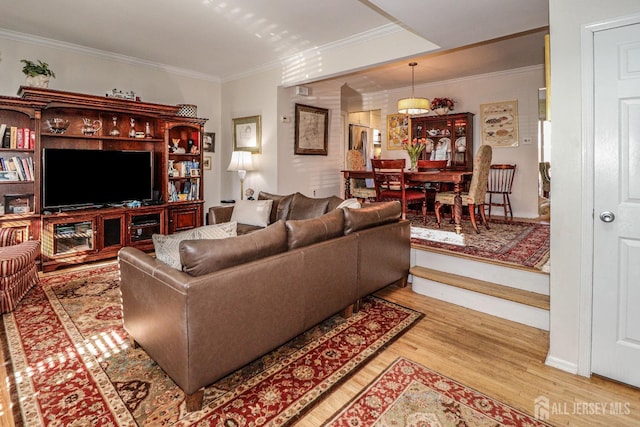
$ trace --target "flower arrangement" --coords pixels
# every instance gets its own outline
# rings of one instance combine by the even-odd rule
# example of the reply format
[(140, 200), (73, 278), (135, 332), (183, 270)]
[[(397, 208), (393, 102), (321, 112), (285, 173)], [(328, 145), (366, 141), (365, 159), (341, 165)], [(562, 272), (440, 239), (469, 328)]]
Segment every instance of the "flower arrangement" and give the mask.
[(432, 110), (435, 110), (441, 108), (446, 108), (453, 111), (455, 102), (450, 98), (434, 98), (432, 101), (431, 106)]
[(414, 138), (410, 143), (406, 138), (402, 144), (404, 150), (406, 150), (410, 158), (411, 165), (411, 169), (416, 169), (418, 159), (421, 153), (426, 147), (426, 138)]

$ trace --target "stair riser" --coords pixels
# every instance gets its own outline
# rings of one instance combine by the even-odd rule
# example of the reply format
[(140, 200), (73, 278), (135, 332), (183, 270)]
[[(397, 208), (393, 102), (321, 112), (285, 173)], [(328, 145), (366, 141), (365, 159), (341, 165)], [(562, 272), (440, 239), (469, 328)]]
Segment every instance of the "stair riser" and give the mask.
[(451, 286), (430, 280), (414, 276), (412, 280), (412, 290), (417, 293), (448, 302), (478, 311), (548, 331), (549, 329), (549, 312), (545, 310), (479, 293)]
[(411, 265), (434, 269), (444, 272), (460, 275), (501, 285), (515, 288), (544, 295), (549, 295), (549, 275), (545, 273), (531, 271), (478, 261), (466, 257), (451, 256), (435, 252), (415, 249), (411, 249)]

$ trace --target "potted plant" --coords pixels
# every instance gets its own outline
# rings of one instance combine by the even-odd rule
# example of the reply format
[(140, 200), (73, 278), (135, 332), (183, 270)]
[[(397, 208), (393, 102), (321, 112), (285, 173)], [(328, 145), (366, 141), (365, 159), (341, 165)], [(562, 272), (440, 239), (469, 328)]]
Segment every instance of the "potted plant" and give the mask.
[(22, 70), (26, 77), (26, 86), (44, 87), (48, 87), (48, 84), (51, 77), (55, 78), (55, 73), (50, 69), (48, 64), (38, 59), (37, 63), (23, 58), (20, 62), (24, 63)]

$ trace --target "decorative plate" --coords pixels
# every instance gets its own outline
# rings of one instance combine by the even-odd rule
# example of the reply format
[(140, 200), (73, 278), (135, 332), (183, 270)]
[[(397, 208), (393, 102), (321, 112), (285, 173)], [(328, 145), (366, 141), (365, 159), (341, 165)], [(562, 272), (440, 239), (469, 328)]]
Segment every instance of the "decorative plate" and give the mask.
[(456, 150), (460, 152), (464, 152), (466, 149), (466, 137), (459, 137), (461, 138), (457, 138), (455, 142), (455, 146)]
[(447, 137), (443, 137), (445, 138), (440, 138), (439, 143), (442, 146), (446, 147), (446, 151), (450, 152), (452, 148), (451, 147), (451, 139)]

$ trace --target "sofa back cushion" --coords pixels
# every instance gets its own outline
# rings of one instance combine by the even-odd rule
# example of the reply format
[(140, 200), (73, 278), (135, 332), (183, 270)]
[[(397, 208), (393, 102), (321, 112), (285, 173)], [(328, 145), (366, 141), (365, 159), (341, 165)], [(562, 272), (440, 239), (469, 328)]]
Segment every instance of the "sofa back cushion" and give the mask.
[(289, 211), (290, 205), (294, 195), (293, 194), (287, 195), (277, 195), (264, 192), (261, 191), (258, 196), (258, 200), (273, 200), (273, 202), (270, 214), (270, 218), (269, 223), (274, 223), (279, 220), (286, 220)]
[(302, 220), (289, 220), (285, 223), (287, 231), (288, 249), (290, 250), (338, 237), (342, 236), (344, 231), (344, 216), (341, 210), (335, 209), (317, 218)]
[(180, 254), (183, 271), (193, 276), (199, 276), (280, 253), (287, 251), (287, 233), (283, 221), (278, 221), (263, 229), (247, 234), (219, 240), (185, 240), (180, 243)]
[(183, 240), (200, 239), (219, 239), (237, 236), (237, 222), (229, 222), (227, 223), (217, 224), (204, 226), (169, 235), (157, 234), (152, 234), (152, 238), (156, 258), (161, 261), (176, 269), (181, 270), (182, 266), (180, 259), (179, 245)]
[[(291, 204), (287, 218), (287, 220), (299, 220), (317, 218), (330, 210), (329, 208), (330, 202), (334, 209), (343, 200), (336, 197), (316, 198), (310, 198), (298, 192), (294, 194), (292, 199)], [(339, 199), (338, 203), (333, 199)]]
[(358, 209), (346, 208), (343, 209), (345, 222), (344, 234), (346, 235), (364, 229), (397, 221), (401, 218), (402, 212), (402, 208), (400, 202), (396, 201), (391, 201), (387, 202), (380, 202), (368, 204)]

